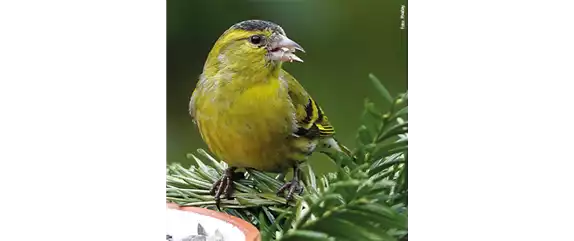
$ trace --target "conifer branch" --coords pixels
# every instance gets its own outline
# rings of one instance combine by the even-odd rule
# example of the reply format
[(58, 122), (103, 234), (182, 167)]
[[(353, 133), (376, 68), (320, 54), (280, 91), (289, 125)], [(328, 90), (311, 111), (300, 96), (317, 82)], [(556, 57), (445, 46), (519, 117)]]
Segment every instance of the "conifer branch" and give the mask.
[[(408, 232), (407, 224), (408, 190), (407, 184), (408, 142), (408, 94), (404, 93), (393, 97), (377, 78), (371, 74), (370, 78), (383, 99), (389, 101), (390, 110), (384, 113), (377, 109), (372, 101), (366, 100), (362, 117), (363, 125), (357, 130), (357, 148), (353, 151), (354, 159), (343, 155), (329, 156), (339, 167), (337, 171), (318, 176), (309, 165), (303, 167), (303, 181), (305, 192), (287, 205), (285, 199), (276, 195), (276, 190), (284, 183), (283, 179), (284, 175), (276, 175), (249, 169), (243, 178), (235, 182), (234, 200), (221, 200), (222, 211), (241, 218), (258, 227), (261, 232), (263, 240), (379, 240), (405, 240)], [(196, 154), (188, 154), (196, 163), (189, 168), (185, 168), (175, 163), (167, 166), (167, 200), (185, 206), (197, 206), (215, 210), (215, 199), (208, 193), (211, 186), (223, 173), (228, 165), (200, 149)]]

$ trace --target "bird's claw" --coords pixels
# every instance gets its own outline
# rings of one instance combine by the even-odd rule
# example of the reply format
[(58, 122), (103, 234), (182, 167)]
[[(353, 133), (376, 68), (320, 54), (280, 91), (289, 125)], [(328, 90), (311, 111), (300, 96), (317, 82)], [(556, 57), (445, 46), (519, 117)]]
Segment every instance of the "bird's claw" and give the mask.
[(297, 192), (300, 196), (303, 192), (304, 188), (299, 182), (299, 180), (295, 179), (294, 179), (290, 181), (281, 186), (277, 192), (277, 196), (282, 196), (287, 189), (289, 191), (285, 197), (285, 198), (288, 202), (292, 200), (293, 200), (295, 192), (296, 194)]
[(210, 191), (210, 195), (214, 195), (215, 203), (216, 207), (219, 209), (221, 194), (224, 194), (224, 197), (229, 200), (232, 199), (231, 194), (232, 196), (233, 188), (233, 182), (234, 172), (235, 168), (228, 168), (225, 172), (222, 178), (214, 183), (211, 188)]

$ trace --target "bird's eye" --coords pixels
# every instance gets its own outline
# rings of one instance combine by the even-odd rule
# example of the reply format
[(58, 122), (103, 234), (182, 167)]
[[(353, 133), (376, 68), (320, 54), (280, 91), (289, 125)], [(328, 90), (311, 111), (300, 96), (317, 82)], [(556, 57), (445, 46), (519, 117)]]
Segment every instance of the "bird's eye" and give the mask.
[(256, 45), (261, 43), (263, 39), (263, 37), (259, 35), (254, 35), (249, 38), (249, 39), (251, 43), (256, 44)]

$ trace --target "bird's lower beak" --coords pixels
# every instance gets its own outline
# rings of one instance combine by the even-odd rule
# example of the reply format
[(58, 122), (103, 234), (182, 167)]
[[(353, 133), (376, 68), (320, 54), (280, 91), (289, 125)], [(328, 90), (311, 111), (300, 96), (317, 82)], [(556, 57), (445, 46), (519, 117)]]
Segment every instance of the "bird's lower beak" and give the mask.
[(270, 59), (283, 62), (290, 62), (294, 61), (303, 62), (303, 60), (294, 54), (296, 50), (303, 52), (305, 52), (303, 48), (298, 44), (285, 36), (281, 35), (276, 38), (276, 39), (271, 45), (269, 49)]

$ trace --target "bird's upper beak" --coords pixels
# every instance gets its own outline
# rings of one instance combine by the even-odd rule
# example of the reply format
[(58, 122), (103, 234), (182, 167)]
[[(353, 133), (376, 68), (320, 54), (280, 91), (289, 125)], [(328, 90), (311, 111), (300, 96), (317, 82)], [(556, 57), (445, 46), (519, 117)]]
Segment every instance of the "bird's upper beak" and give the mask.
[(296, 50), (303, 52), (305, 52), (303, 48), (298, 44), (292, 40), (283, 35), (277, 35), (273, 40), (268, 48), (270, 59), (283, 62), (290, 62), (294, 61), (303, 62), (303, 60), (294, 54)]

